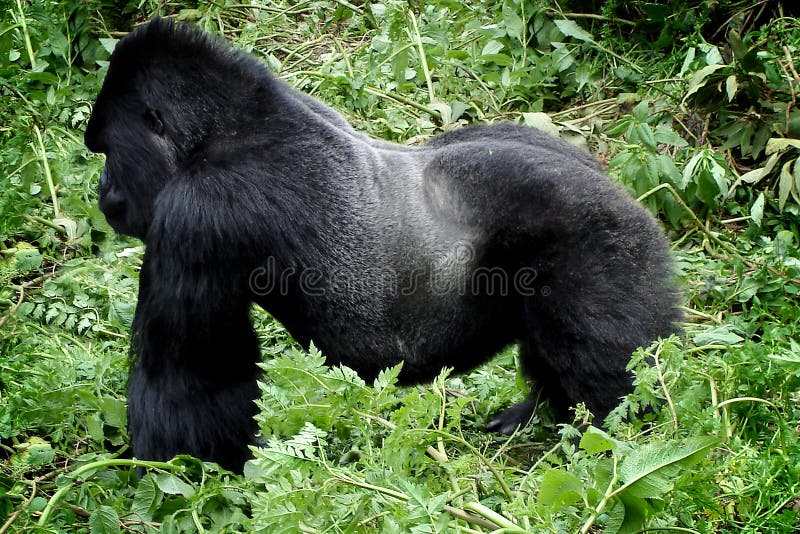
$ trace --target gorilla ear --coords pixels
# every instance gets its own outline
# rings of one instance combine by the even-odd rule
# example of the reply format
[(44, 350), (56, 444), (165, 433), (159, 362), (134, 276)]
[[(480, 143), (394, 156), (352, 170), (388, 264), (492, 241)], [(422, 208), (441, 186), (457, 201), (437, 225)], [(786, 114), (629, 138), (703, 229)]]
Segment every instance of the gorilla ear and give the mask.
[(159, 111), (151, 108), (147, 108), (145, 112), (144, 117), (146, 123), (149, 129), (153, 132), (158, 135), (162, 135), (164, 131), (164, 125)]

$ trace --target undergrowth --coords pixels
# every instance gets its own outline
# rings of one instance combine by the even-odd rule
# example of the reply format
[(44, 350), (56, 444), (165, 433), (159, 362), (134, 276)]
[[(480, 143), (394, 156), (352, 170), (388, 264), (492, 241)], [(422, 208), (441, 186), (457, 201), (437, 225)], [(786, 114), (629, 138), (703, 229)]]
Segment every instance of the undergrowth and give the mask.
[[(352, 3), (345, 1), (276, 2), (16, 1), (1, 14), (0, 41), (0, 532), (608, 532), (795, 533), (800, 527), (800, 302), (800, 143), (799, 74), (800, 21), (789, 2), (567, 2), (561, 5), (529, 0)], [(470, 123), (509, 120), (555, 132), (593, 151), (617, 180), (661, 218), (673, 242), (677, 274), (685, 291), (685, 333), (639, 351), (631, 361), (637, 388), (602, 425), (578, 406), (572, 424), (556, 426), (543, 405), (529, 427), (508, 438), (481, 431), (490, 416), (525, 394), (511, 348), (474, 372), (415, 387), (397, 387), (393, 368), (368, 385), (347, 369), (325, 367), (321, 354), (301, 351), (278, 323), (254, 309), (264, 352), (259, 441), (242, 477), (185, 456), (163, 464), (128, 458), (124, 388), (128, 362), (128, 339), (143, 248), (139, 242), (115, 237), (96, 207), (97, 176), (104, 162), (84, 149), (81, 135), (116, 41), (135, 24), (157, 14), (191, 20), (258, 55), (285, 80), (341, 110), (362, 132), (398, 142), (417, 143), (436, 133)]]

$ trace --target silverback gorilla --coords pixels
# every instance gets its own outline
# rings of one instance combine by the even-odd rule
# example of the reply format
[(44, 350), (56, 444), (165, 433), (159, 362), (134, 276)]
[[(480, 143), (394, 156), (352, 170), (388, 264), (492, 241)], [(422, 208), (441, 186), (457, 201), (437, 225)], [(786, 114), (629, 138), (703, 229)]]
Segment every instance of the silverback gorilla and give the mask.
[[(402, 362), (401, 382), (414, 383), (431, 379), (445, 366), (468, 371), (512, 342), (519, 342), (524, 370), (558, 414), (581, 401), (598, 417), (604, 417), (632, 387), (626, 366), (633, 350), (675, 330), (679, 315), (665, 240), (654, 219), (601, 172), (592, 157), (551, 136), (512, 123), (470, 127), (446, 133), (417, 148), (374, 140), (354, 130), (337, 112), (275, 78), (257, 59), (189, 26), (158, 18), (123, 39), (114, 52), (84, 137), (89, 150), (107, 155), (99, 187), (99, 205), (115, 231), (142, 239), (146, 245), (132, 338), (134, 361), (128, 387), (130, 433), (137, 458), (165, 459), (186, 452), (240, 471), (257, 428), (254, 419), (260, 349), (248, 315), (254, 302), (275, 316), (301, 344), (316, 343), (331, 365), (348, 365), (369, 381), (385, 368)], [(507, 434), (529, 421), (536, 401), (531, 397), (493, 418), (487, 428)]]

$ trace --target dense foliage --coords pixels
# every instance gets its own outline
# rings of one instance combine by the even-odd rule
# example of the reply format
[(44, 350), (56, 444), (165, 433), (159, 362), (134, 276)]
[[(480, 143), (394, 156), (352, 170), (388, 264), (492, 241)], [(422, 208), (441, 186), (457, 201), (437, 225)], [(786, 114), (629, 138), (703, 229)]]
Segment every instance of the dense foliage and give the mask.
[[(608, 532), (796, 533), (800, 522), (800, 228), (800, 21), (792, 1), (574, 1), (561, 4), (530, 0), (353, 3), (343, 0), (255, 2), (14, 1), (0, 19), (0, 534), (7, 532)], [(254, 309), (265, 354), (259, 421), (262, 436), (243, 477), (184, 456), (165, 464), (128, 459), (124, 389), (128, 341), (142, 251), (141, 242), (115, 237), (96, 207), (96, 185), (103, 158), (88, 154), (81, 134), (117, 38), (156, 13), (191, 20), (255, 53), (290, 83), (333, 105), (369, 134), (409, 144), (465, 123), (510, 120), (553, 131), (593, 150), (619, 181), (661, 217), (673, 241), (678, 274), (686, 294), (686, 335), (658, 342), (633, 356), (637, 387), (600, 430), (580, 407), (572, 424), (556, 426), (543, 408), (531, 426), (509, 438), (482, 433), (487, 418), (526, 392), (516, 377), (513, 348), (470, 374), (411, 388), (395, 386), (396, 368), (367, 385), (348, 369), (326, 367), (317, 351), (301, 352), (277, 322)]]

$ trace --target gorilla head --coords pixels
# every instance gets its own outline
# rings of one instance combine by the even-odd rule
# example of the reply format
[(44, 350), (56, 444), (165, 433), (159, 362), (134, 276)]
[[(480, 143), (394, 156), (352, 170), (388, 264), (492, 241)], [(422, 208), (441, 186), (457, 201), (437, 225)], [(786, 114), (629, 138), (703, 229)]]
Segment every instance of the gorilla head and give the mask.
[(243, 56), (236, 59), (225, 49), (217, 47), (211, 39), (184, 26), (174, 26), (166, 20), (157, 20), (139, 30), (116, 50), (85, 133), (85, 144), (91, 151), (106, 154), (106, 167), (100, 179), (99, 203), (111, 226), (118, 232), (144, 239), (154, 212), (155, 199), (168, 182), (175, 178), (179, 168), (185, 168), (203, 140), (215, 134), (215, 127), (231, 127), (219, 123), (218, 118), (232, 111), (224, 109), (230, 105), (237, 114), (244, 102), (229, 102), (226, 96), (220, 94), (221, 80), (234, 76), (239, 78), (239, 84), (247, 84), (249, 80), (237, 63), (250, 60)]
[[(402, 383), (430, 380), (446, 365), (462, 372), (482, 363), (509, 343), (519, 343), (524, 372), (539, 383), (539, 393), (561, 415), (579, 401), (603, 418), (632, 387), (626, 367), (632, 351), (676, 330), (678, 296), (672, 287), (667, 244), (654, 219), (603, 174), (590, 156), (551, 136), (513, 124), (472, 127), (446, 133), (417, 148), (373, 140), (353, 130), (336, 111), (280, 82), (255, 59), (191, 27), (157, 19), (120, 41), (85, 133), (86, 146), (108, 158), (100, 183), (100, 206), (115, 230), (143, 239), (146, 245), (131, 346), (135, 357), (128, 387), (129, 421), (134, 453), (140, 458), (167, 459), (178, 453), (189, 453), (240, 470), (256, 429), (254, 419), (260, 349), (248, 315), (253, 302), (271, 312), (304, 346), (313, 341), (331, 365), (346, 364), (370, 381), (384, 368), (403, 362)], [(488, 428), (508, 433), (529, 420), (535, 406), (533, 396), (493, 418)], [(314, 273), (314, 288), (305, 283), (303, 274)]]

